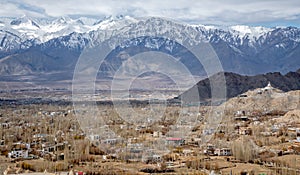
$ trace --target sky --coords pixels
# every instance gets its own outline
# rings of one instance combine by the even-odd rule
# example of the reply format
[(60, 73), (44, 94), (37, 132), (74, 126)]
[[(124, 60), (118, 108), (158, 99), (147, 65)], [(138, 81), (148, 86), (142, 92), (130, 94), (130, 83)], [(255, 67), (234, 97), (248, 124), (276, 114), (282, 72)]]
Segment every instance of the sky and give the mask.
[(37, 18), (41, 18), (67, 16), (76, 17), (81, 16), (85, 16), (97, 18), (102, 18), (106, 16), (128, 15), (135, 17), (146, 17), (151, 16), (168, 18), (178, 21), (195, 24), (214, 25), (238, 25), (265, 26), (269, 27), (274, 26), (293, 26), (300, 27), (300, 0), (214, 0), (141, 0), (63, 0), (59, 1), (47, 0), (0, 0), (0, 17), (20, 17), (24, 15)]

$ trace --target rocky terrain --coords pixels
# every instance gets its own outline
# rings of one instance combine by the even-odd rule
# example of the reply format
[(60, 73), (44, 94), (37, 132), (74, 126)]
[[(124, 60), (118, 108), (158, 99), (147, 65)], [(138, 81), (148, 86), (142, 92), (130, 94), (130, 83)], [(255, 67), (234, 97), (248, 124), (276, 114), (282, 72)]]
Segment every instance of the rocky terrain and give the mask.
[[(210, 82), (214, 81), (217, 84), (225, 85), (226, 91), (226, 97), (231, 98), (237, 96), (246, 92), (249, 90), (253, 90), (257, 88), (261, 88), (266, 86), (270, 82), (273, 87), (280, 89), (284, 91), (299, 90), (300, 88), (300, 69), (296, 72), (290, 72), (284, 75), (278, 72), (263, 74), (252, 76), (247, 76), (229, 72), (221, 73), (216, 74), (209, 78), (200, 81), (193, 87), (178, 97), (179, 98), (184, 97), (187, 101), (191, 101), (196, 100), (200, 98), (201, 102), (211, 98), (211, 86)], [(196, 92), (199, 92), (199, 98), (195, 98)], [(225, 82), (222, 82), (221, 76), (225, 78)]]
[(254, 111), (263, 111), (266, 113), (278, 112), (281, 111), (287, 114), (281, 118), (289, 119), (288, 115), (289, 116), (295, 116), (295, 122), (299, 121), (296, 116), (297, 116), (297, 111), (292, 111), (299, 109), (300, 105), (299, 96), (300, 96), (300, 92), (299, 90), (284, 92), (279, 89), (273, 87), (269, 88), (263, 87), (264, 88), (259, 88), (252, 90), (250, 90), (236, 97), (230, 99), (224, 104), (227, 110)]

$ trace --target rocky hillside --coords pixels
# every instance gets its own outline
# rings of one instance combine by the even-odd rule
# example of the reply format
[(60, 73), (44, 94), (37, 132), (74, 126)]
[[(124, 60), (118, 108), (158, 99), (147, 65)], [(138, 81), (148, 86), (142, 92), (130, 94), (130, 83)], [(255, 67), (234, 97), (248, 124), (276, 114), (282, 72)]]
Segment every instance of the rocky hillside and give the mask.
[[(297, 109), (299, 109), (300, 107), (299, 99), (300, 95), (300, 91), (298, 90), (286, 92), (284, 92), (274, 87), (269, 89), (267, 88), (260, 88), (252, 90), (250, 90), (237, 97), (229, 99), (224, 105), (225, 105), (227, 110), (232, 111), (238, 111), (236, 110), (245, 111), (259, 111), (265, 113), (280, 112), (285, 112)], [(292, 113), (291, 113), (284, 117), (288, 120), (289, 117)]]
[[(254, 76), (245, 76), (234, 73), (227, 73), (229, 72), (215, 74), (211, 77), (198, 82), (195, 86), (190, 89), (179, 96), (178, 99), (182, 98), (186, 100), (192, 102), (200, 98), (200, 101), (204, 101), (211, 98), (211, 81), (215, 81), (215, 84), (221, 84), (221, 78), (224, 77), (226, 82), (226, 97), (229, 98), (235, 97), (248, 91), (248, 90), (252, 90), (257, 88), (261, 88), (266, 87), (269, 81), (272, 85), (272, 86), (279, 89), (283, 91), (300, 90), (300, 69), (296, 72), (290, 72), (284, 75), (278, 72), (263, 74), (258, 75)], [(199, 93), (199, 98), (194, 95)]]

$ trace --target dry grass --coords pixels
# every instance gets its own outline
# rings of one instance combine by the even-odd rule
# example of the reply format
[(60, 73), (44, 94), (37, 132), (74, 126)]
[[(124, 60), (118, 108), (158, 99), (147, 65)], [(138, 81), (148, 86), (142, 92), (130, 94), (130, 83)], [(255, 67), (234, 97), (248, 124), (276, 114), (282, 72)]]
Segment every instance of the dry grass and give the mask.
[(271, 158), (270, 161), (273, 161), (277, 163), (279, 167), (280, 166), (287, 167), (296, 169), (300, 169), (300, 155), (283, 155), (285, 156), (275, 157)]
[(237, 163), (235, 167), (229, 168), (228, 168), (221, 170), (222, 174), (225, 175), (230, 175), (230, 173), (235, 174), (241, 174), (241, 172), (255, 173), (253, 174), (255, 175), (259, 175), (260, 173), (264, 173), (269, 175), (272, 171), (269, 169), (263, 167), (259, 165), (251, 164), (249, 164)]

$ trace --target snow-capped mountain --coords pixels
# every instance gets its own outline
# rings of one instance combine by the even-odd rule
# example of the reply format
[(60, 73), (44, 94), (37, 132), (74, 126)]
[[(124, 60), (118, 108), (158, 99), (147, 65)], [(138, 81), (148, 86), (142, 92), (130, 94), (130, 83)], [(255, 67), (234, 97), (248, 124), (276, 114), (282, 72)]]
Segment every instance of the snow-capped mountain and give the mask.
[(119, 27), (121, 25), (127, 25), (131, 22), (135, 20), (135, 19), (126, 16), (121, 18), (107, 17), (99, 21), (92, 19), (85, 18), (73, 19), (69, 17), (61, 17), (57, 19), (49, 20), (35, 20), (30, 18), (26, 16), (21, 17), (16, 19), (8, 19), (0, 20), (0, 30), (7, 33), (12, 33), (22, 38), (22, 40), (31, 40), (35, 39), (38, 44), (46, 42), (54, 38), (58, 38), (59, 37), (68, 35), (74, 32), (79, 33), (86, 33), (100, 29), (101, 30), (110, 30), (113, 28)]
[(144, 36), (127, 41), (125, 37), (124, 42), (117, 51), (113, 52), (104, 63), (101, 68), (105, 76), (109, 76), (122, 64), (122, 60), (118, 55), (119, 52), (126, 50), (130, 56), (137, 53), (140, 49), (157, 50), (167, 53), (179, 59), (195, 74), (205, 74), (203, 67), (192, 59), (193, 55), (185, 50), (180, 44), (168, 39), (151, 37), (147, 34), (155, 34), (159, 36), (167, 35), (186, 43), (188, 37), (189, 44), (205, 41), (210, 43), (213, 47), (219, 58), (225, 71), (228, 71), (245, 74), (255, 74), (275, 71), (286, 72), (300, 68), (300, 29), (293, 27), (277, 27), (273, 28), (242, 26), (235, 26), (225, 27), (182, 24), (159, 18), (151, 18), (137, 19), (127, 16), (109, 17), (99, 20), (84, 18), (74, 19), (67, 17), (49, 20), (41, 19), (34, 19), (24, 16), (17, 19), (0, 18), (0, 74), (7, 75), (63, 71), (72, 72), (80, 54), (86, 46), (96, 45), (109, 38), (120, 35), (131, 35)]

